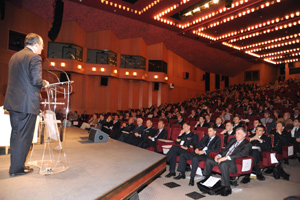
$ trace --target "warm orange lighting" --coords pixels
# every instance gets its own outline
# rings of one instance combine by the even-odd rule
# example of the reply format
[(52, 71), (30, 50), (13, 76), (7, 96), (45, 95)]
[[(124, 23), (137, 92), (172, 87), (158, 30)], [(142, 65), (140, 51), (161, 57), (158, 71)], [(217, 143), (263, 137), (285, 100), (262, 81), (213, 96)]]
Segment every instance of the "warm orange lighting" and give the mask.
[(106, 70), (103, 68), (101, 68), (100, 71), (103, 72)]
[(117, 74), (117, 70), (115, 68), (114, 73)]
[(128, 70), (126, 73), (125, 71), (125, 75), (129, 75), (129, 74)]
[(133, 72), (133, 76), (137, 76), (137, 72)]
[(154, 78), (157, 79), (158, 79), (158, 75), (154, 75)]
[(94, 67), (93, 66), (92, 71), (96, 71), (96, 67)]
[(168, 77), (165, 77), (166, 82), (168, 79)]
[(66, 66), (64, 62), (62, 62), (61, 65), (61, 67), (65, 67)]
[(55, 66), (55, 62), (51, 62), (50, 64), (51, 66)]
[(82, 69), (82, 66), (80, 65), (78, 65), (78, 69)]

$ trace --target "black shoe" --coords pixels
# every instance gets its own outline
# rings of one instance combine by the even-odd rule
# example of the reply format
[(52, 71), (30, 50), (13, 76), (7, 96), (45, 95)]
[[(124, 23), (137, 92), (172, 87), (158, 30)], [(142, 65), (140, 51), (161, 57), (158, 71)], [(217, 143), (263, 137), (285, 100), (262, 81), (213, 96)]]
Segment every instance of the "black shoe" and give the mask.
[(265, 177), (261, 174), (257, 174), (256, 178), (258, 179), (256, 180), (263, 181), (265, 180)]
[(169, 178), (173, 176), (176, 176), (176, 173), (173, 173), (171, 172), (164, 177)]
[(189, 186), (194, 186), (194, 179), (192, 177), (189, 182)]
[(173, 178), (177, 180), (181, 179), (185, 179), (185, 174), (181, 173), (177, 176)]
[(32, 168), (28, 169), (25, 169), (22, 171), (14, 173), (10, 173), (10, 176), (13, 177), (25, 175), (30, 173), (34, 171), (33, 170)]
[(229, 187), (225, 187), (223, 191), (220, 193), (222, 197), (223, 196), (227, 196), (231, 194), (232, 192), (231, 188)]
[(249, 176), (244, 176), (244, 177), (240, 182), (240, 183), (245, 184), (249, 183), (250, 181), (250, 180)]
[(272, 168), (268, 168), (264, 173), (268, 174), (272, 174), (273, 173), (273, 169)]
[(283, 179), (288, 180), (289, 180), (290, 175), (285, 172), (281, 166), (278, 166), (277, 168), (280, 175)]

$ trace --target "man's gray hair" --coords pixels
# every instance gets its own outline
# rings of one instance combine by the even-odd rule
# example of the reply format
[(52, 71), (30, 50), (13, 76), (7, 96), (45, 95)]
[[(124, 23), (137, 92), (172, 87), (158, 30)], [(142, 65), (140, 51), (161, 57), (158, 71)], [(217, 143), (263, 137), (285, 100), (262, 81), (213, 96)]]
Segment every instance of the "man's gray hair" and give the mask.
[(28, 46), (26, 45), (32, 46), (36, 44), (36, 43), (40, 44), (41, 43), (41, 39), (42, 39), (40, 35), (34, 33), (30, 33), (26, 35), (24, 43), (24, 46)]

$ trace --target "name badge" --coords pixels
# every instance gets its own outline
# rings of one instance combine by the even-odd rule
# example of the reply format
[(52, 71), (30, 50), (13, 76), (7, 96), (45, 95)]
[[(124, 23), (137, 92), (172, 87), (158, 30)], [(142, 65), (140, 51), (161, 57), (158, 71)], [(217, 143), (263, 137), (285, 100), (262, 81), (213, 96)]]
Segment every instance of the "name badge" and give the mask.
[(180, 143), (181, 146), (183, 146), (185, 142), (183, 139)]

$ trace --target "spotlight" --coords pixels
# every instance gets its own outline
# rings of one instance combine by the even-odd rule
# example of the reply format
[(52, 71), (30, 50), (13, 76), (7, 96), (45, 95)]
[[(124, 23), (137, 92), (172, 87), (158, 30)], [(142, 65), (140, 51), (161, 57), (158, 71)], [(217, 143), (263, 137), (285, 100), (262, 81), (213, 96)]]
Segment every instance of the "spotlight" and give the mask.
[(225, 7), (227, 8), (231, 8), (232, 6), (232, 4), (233, 0), (225, 0)]

